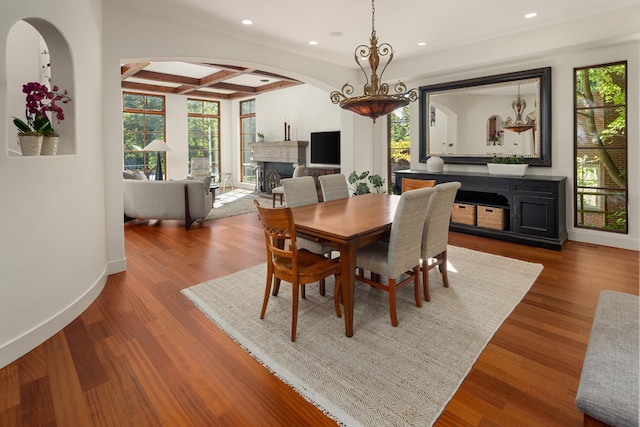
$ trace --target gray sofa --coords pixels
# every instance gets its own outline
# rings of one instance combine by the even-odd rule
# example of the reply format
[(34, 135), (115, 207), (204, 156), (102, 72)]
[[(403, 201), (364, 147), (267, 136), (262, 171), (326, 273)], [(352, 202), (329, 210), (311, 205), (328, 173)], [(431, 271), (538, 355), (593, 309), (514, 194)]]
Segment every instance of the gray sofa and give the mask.
[(124, 211), (125, 219), (167, 219), (184, 220), (187, 231), (195, 220), (204, 220), (211, 211), (213, 203), (213, 196), (210, 191), (208, 184), (202, 180), (193, 179), (169, 181), (151, 181), (139, 179), (123, 179), (124, 199)]

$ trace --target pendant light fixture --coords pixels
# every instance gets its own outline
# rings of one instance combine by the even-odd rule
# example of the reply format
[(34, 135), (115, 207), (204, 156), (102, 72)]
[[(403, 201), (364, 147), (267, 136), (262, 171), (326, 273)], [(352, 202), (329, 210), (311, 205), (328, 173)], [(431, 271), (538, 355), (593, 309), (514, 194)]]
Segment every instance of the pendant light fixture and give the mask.
[(526, 101), (521, 97), (520, 92), (520, 86), (518, 86), (518, 91), (517, 98), (512, 103), (512, 108), (516, 114), (515, 120), (511, 119), (511, 117), (507, 117), (503, 125), (504, 129), (519, 133), (532, 129), (536, 126), (535, 119), (531, 119), (531, 114), (525, 118), (523, 122), (522, 116), (527, 105)]
[[(330, 95), (332, 102), (340, 105), (340, 107), (364, 116), (372, 118), (374, 123), (376, 118), (388, 114), (397, 109), (405, 106), (418, 99), (418, 92), (416, 88), (408, 90), (405, 84), (399, 81), (394, 87), (395, 93), (389, 95), (389, 85), (381, 82), (382, 75), (393, 58), (394, 50), (390, 44), (384, 43), (378, 46), (378, 41), (375, 29), (375, 0), (372, 0), (372, 30), (370, 38), (370, 46), (360, 45), (354, 50), (354, 59), (365, 75), (366, 81), (364, 88), (364, 94), (360, 96), (348, 97), (354, 93), (354, 87), (347, 82), (343, 85), (341, 91), (333, 91)], [(380, 61), (380, 57), (389, 55), (389, 59), (378, 76), (377, 71)], [(371, 71), (370, 78), (360, 62), (365, 59), (368, 60)]]

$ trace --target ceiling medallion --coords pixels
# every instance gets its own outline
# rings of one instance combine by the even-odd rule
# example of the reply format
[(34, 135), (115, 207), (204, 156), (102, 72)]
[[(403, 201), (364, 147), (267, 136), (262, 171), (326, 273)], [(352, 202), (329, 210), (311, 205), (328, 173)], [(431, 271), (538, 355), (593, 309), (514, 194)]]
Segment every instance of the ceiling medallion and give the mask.
[[(376, 118), (388, 114), (397, 109), (405, 106), (418, 99), (418, 92), (416, 88), (408, 90), (405, 84), (399, 81), (394, 87), (395, 93), (389, 95), (389, 84), (380, 82), (383, 74), (393, 58), (394, 50), (390, 44), (384, 43), (379, 46), (375, 28), (375, 0), (372, 0), (372, 30), (370, 40), (370, 46), (360, 45), (354, 50), (354, 59), (363, 72), (367, 81), (364, 86), (364, 94), (360, 96), (348, 97), (354, 93), (354, 87), (347, 82), (343, 85), (341, 91), (333, 91), (330, 95), (332, 102), (340, 105), (340, 107), (364, 116), (372, 118), (374, 123)], [(368, 59), (371, 72), (370, 78), (362, 66), (358, 56), (362, 59)], [(377, 71), (380, 61), (380, 56), (388, 56), (389, 58), (378, 77)]]

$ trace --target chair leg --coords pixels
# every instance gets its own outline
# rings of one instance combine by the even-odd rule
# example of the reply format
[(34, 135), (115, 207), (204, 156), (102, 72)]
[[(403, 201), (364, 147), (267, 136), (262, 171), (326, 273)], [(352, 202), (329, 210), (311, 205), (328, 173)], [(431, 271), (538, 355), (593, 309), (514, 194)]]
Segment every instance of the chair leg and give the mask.
[(428, 259), (425, 259), (421, 268), (422, 269), (422, 273), (423, 289), (425, 301), (429, 302), (431, 301), (429, 287), (429, 269)]
[(279, 278), (275, 278), (275, 283), (273, 288), (273, 292), (272, 294), (273, 296), (277, 296), (278, 294), (281, 281)]
[(271, 266), (268, 267), (267, 276), (265, 290), (265, 292), (260, 318), (264, 319), (271, 289), (273, 274), (271, 271)]
[(340, 306), (341, 284), (341, 276), (338, 274), (335, 275), (334, 297), (334, 304), (336, 312), (337, 317), (340, 318), (342, 317), (341, 312)]
[(396, 283), (395, 279), (389, 278), (388, 286), (389, 300), (389, 304), (391, 323), (395, 328), (398, 324), (396, 308)]
[(292, 321), (291, 342), (295, 342), (296, 338), (297, 324), (298, 304), (299, 300), (299, 285), (296, 281), (296, 283), (292, 284), (293, 291), (292, 306)]
[(325, 296), (326, 290), (326, 286), (325, 279), (321, 279), (320, 281), (319, 288), (319, 293), (321, 296)]
[(443, 283), (444, 287), (448, 288), (449, 287), (447, 271), (447, 251), (445, 251), (440, 254), (441, 259), (440, 270), (442, 275)]
[(275, 208), (276, 198), (276, 194), (272, 194), (272, 208)]
[(420, 295), (420, 267), (418, 266), (413, 269), (414, 285), (414, 296), (417, 308), (418, 307), (422, 307), (422, 303)]

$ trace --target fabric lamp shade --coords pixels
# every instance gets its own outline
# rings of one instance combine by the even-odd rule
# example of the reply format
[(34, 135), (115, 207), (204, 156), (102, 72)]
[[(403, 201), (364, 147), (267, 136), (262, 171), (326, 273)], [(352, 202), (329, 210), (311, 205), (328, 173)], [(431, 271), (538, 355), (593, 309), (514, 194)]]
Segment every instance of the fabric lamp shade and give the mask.
[(162, 152), (171, 151), (170, 147), (163, 140), (155, 139), (150, 143), (146, 146), (144, 147), (142, 151), (153, 152)]
[(161, 152), (171, 151), (170, 147), (163, 140), (155, 139), (150, 143), (142, 149), (142, 151), (151, 152), (156, 152), (156, 169), (155, 180), (163, 180), (163, 174), (162, 167), (160, 151)]

